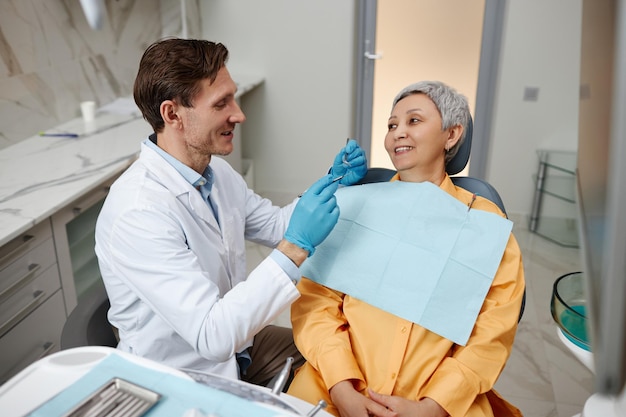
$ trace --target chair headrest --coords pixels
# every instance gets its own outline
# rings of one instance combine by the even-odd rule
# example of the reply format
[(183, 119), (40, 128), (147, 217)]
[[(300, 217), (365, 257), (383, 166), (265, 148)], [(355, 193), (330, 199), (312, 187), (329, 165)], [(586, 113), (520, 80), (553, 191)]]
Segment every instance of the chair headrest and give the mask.
[(471, 149), (472, 138), (473, 130), (473, 121), (471, 115), (468, 122), (467, 130), (464, 141), (461, 146), (458, 150), (457, 154), (447, 163), (446, 168), (446, 172), (450, 175), (454, 175), (460, 173), (466, 166), (469, 160)]

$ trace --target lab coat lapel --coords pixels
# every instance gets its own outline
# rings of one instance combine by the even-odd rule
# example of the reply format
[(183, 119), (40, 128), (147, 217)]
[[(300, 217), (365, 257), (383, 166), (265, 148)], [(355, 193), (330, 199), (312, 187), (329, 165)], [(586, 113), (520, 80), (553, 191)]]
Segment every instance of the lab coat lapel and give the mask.
[[(192, 186), (190, 184), (191, 190), (187, 190), (188, 201), (188, 205), (190, 209), (194, 211), (198, 217), (199, 217), (211, 227), (216, 230), (217, 233), (220, 233), (220, 229), (218, 224), (212, 211), (206, 200), (205, 202), (199, 191)], [(178, 197), (182, 201), (184, 199), (185, 195), (181, 193)]]
[(199, 191), (183, 178), (178, 171), (153, 150), (142, 144), (140, 159), (157, 178), (162, 185), (175, 195), (178, 200), (190, 211), (194, 213), (219, 234), (221, 233), (219, 226), (207, 202), (205, 202)]

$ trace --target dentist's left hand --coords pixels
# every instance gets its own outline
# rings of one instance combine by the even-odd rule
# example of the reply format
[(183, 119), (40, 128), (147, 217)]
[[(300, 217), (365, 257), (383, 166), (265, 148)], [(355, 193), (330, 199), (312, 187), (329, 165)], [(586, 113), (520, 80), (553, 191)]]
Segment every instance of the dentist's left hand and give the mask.
[(292, 215), (284, 237), (285, 240), (307, 251), (310, 257), (315, 250), (315, 247), (321, 243), (330, 233), (338, 221), (339, 215), (339, 209), (334, 194), (338, 187), (337, 183), (332, 181), (333, 177), (330, 175), (326, 175), (313, 184), (302, 196), (296, 205)]
[(364, 177), (367, 171), (367, 162), (365, 154), (363, 150), (354, 139), (350, 139), (344, 148), (342, 148), (335, 158), (331, 171), (333, 178), (344, 176), (339, 182), (343, 185), (352, 185), (354, 184)]

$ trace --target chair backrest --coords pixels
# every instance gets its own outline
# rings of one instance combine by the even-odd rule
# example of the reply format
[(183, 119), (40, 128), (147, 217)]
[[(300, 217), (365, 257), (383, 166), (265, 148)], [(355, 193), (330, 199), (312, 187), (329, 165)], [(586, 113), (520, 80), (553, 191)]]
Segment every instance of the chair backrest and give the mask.
[[(465, 176), (454, 176), (459, 173), (466, 167), (470, 157), (473, 132), (473, 120), (470, 118), (465, 138), (457, 153), (446, 165), (446, 171), (455, 185), (491, 201), (497, 205), (506, 216), (505, 206), (497, 190), (490, 184), (487, 181), (477, 178)], [(363, 184), (389, 181), (397, 172), (391, 169), (378, 167), (370, 167), (366, 174), (357, 184)], [(521, 320), (525, 307), (526, 294), (524, 289), (524, 294), (518, 321)]]
[(63, 327), (61, 338), (61, 350), (75, 347), (88, 346), (102, 346), (117, 347), (117, 339), (113, 329), (107, 318), (107, 313), (110, 306), (109, 300), (105, 289), (103, 285), (99, 285), (82, 297), (78, 304), (70, 314)]
[(490, 184), (486, 181), (477, 178), (465, 176), (454, 176), (461, 172), (468, 164), (470, 157), (473, 132), (473, 119), (470, 117), (464, 141), (456, 154), (446, 165), (446, 171), (451, 177), (453, 183), (457, 186), (465, 189), (471, 192), (488, 199), (497, 205), (506, 216), (506, 210), (503, 202), (497, 190)]

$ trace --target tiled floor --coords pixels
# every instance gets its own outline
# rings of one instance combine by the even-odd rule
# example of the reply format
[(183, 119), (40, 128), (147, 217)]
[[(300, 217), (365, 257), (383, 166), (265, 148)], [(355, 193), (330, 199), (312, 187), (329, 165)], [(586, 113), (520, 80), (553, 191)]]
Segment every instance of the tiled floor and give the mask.
[[(519, 221), (512, 216), (515, 222), (514, 233), (522, 249), (527, 285), (526, 307), (518, 331), (512, 354), (496, 386), (497, 390), (509, 401), (518, 407), (525, 417), (571, 417), (581, 412), (585, 401), (591, 395), (593, 388), (593, 375), (558, 339), (555, 326), (550, 313), (550, 298), (554, 281), (560, 276), (567, 273), (580, 270), (579, 250), (562, 247), (528, 231), (527, 224), (524, 220)], [(268, 249), (249, 243), (248, 250), (248, 264), (250, 269), (270, 253)], [(286, 196), (269, 196), (277, 205), (290, 201)], [(290, 326), (288, 312), (277, 320), (278, 324)]]
[(524, 258), (525, 274), (527, 286), (527, 299), (524, 315), (520, 323), (512, 354), (496, 386), (499, 392), (522, 411), (525, 417), (570, 417), (581, 412), (585, 401), (593, 391), (593, 375), (565, 346), (558, 338), (555, 325), (550, 313), (550, 300), (553, 282), (560, 276), (567, 273), (580, 270), (581, 262), (578, 249), (562, 247), (528, 231), (527, 222), (515, 220), (514, 233), (520, 245)]

